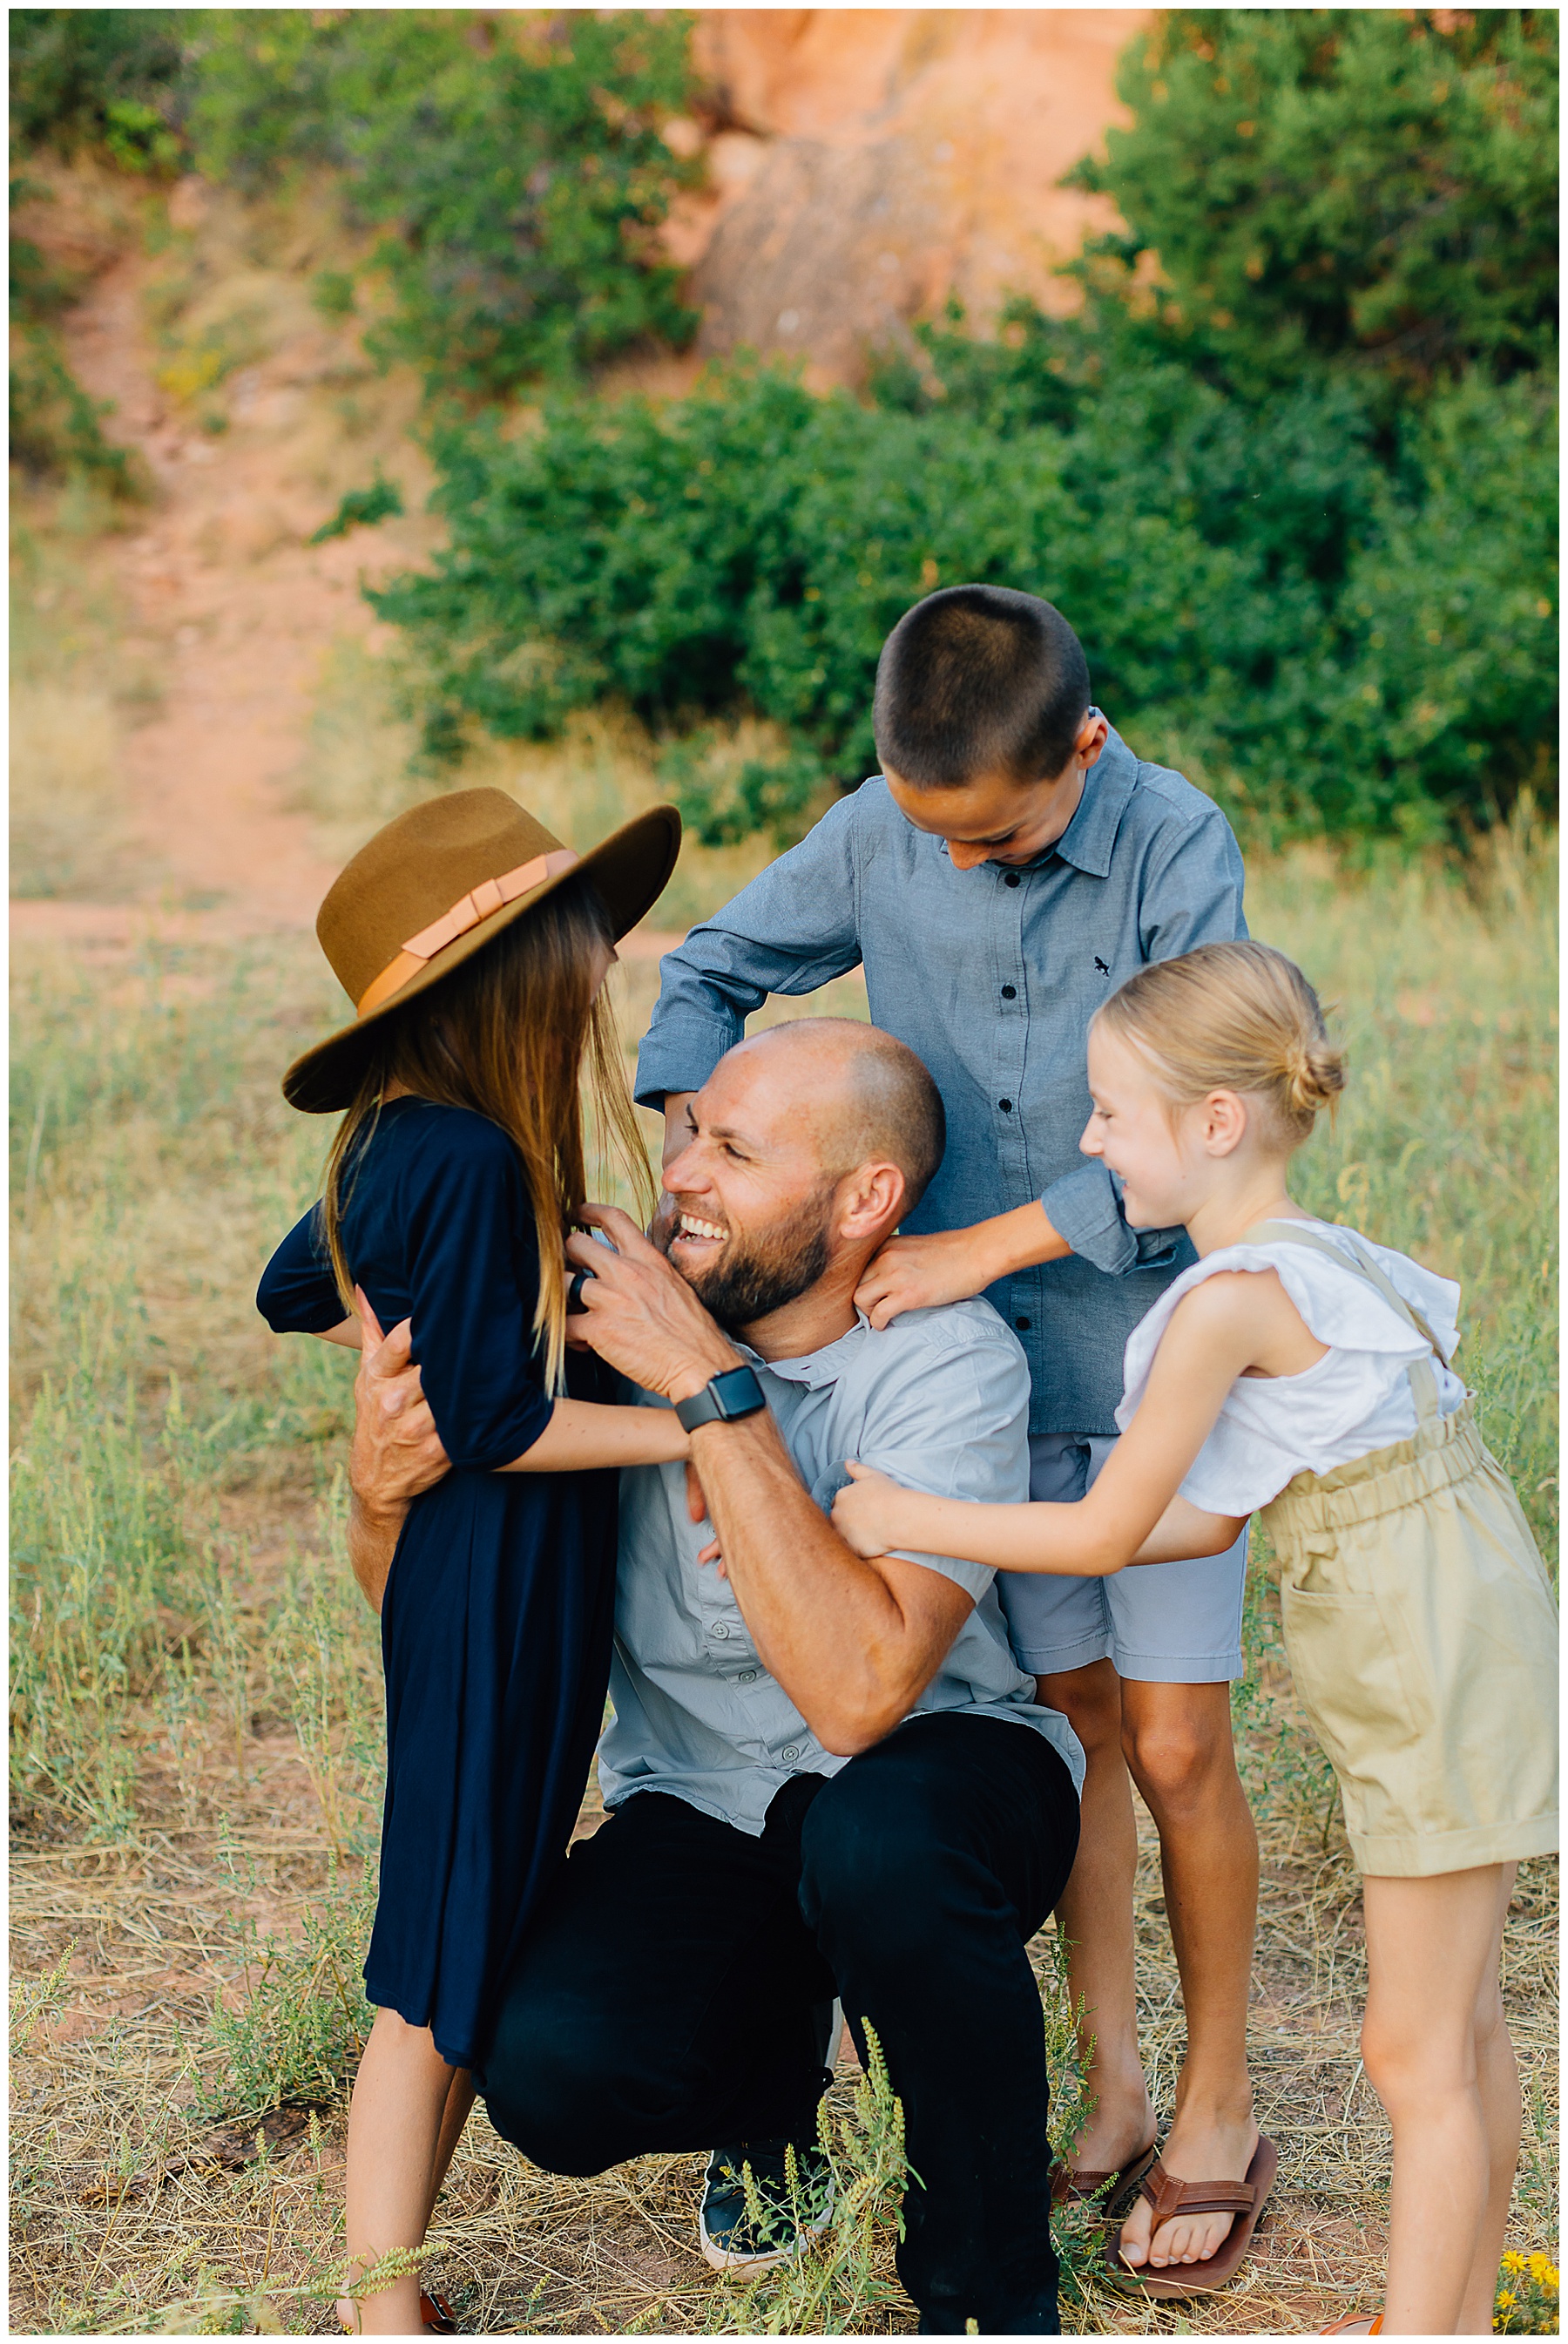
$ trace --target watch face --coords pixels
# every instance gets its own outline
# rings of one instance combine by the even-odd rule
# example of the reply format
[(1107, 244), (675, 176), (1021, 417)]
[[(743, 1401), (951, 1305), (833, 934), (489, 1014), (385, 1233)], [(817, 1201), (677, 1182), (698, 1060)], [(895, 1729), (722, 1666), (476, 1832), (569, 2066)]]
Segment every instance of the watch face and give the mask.
[(715, 1399), (725, 1416), (755, 1412), (765, 1404), (759, 1384), (753, 1370), (747, 1365), (714, 1377), (709, 1387)]

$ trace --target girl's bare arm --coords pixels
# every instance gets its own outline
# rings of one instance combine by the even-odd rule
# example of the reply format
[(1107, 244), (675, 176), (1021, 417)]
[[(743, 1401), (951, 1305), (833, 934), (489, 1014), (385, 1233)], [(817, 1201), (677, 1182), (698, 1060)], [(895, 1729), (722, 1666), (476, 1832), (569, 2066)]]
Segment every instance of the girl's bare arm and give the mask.
[(689, 1438), (671, 1409), (628, 1405), (609, 1405), (559, 1398), (545, 1431), (522, 1455), (498, 1470), (509, 1473), (565, 1471), (687, 1460), (690, 1455)]
[(1161, 1340), (1138, 1413), (1087, 1497), (1077, 1503), (993, 1506), (923, 1495), (852, 1464), (853, 1481), (834, 1501), (834, 1526), (861, 1555), (895, 1550), (945, 1553), (1005, 1570), (1084, 1576), (1108, 1575), (1127, 1566), (1222, 1551), (1240, 1534), (1241, 1520), (1203, 1513), (1177, 1496), (1235, 1378), (1256, 1363), (1271, 1373), (1293, 1372), (1301, 1363), (1292, 1349), (1307, 1332), (1273, 1274), (1235, 1273), (1211, 1278), (1182, 1299)]

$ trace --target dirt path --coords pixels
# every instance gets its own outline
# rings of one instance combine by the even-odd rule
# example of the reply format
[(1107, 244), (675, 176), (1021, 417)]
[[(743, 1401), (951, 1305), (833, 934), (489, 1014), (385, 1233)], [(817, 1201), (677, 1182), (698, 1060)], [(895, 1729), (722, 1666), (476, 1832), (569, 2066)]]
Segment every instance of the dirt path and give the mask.
[[(322, 649), (336, 637), (370, 635), (374, 618), (356, 590), (365, 553), (351, 539), (312, 550), (303, 541), (331, 504), (303, 489), (286, 437), (321, 365), (320, 335), (290, 339), (237, 380), (233, 403), (236, 419), (220, 439), (206, 435), (161, 389), (144, 304), (151, 263), (138, 252), (105, 271), (65, 322), (71, 364), (94, 396), (114, 401), (110, 433), (140, 451), (155, 486), (143, 525), (98, 541), (93, 561), (146, 650), (156, 654), (164, 697), (156, 713), (126, 737), (127, 824), (158, 876), (133, 902), (143, 916), (156, 904), (177, 924), (219, 934), (308, 926), (332, 873), (314, 847), (308, 817), (287, 803), (287, 783), (302, 758)], [(18, 933), (75, 935), (126, 932), (134, 907), (50, 901), (13, 907)]]

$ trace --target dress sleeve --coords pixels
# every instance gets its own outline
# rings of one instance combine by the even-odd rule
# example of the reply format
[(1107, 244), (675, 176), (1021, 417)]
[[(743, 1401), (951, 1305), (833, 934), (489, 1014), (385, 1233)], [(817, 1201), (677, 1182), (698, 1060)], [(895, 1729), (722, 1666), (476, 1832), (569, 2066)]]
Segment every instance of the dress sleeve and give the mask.
[(313, 1205), (277, 1248), (264, 1271), (256, 1297), (257, 1308), (274, 1331), (321, 1334), (342, 1324), (347, 1317), (325, 1250), (320, 1247), (317, 1224), (318, 1206)]
[(546, 1393), (533, 1332), (538, 1276), (537, 1251), (518, 1160), (504, 1133), (477, 1116), (444, 1118), (439, 1141), (404, 1171), (412, 1350), (440, 1439), (456, 1469), (496, 1470), (525, 1453), (551, 1420), (554, 1400)]

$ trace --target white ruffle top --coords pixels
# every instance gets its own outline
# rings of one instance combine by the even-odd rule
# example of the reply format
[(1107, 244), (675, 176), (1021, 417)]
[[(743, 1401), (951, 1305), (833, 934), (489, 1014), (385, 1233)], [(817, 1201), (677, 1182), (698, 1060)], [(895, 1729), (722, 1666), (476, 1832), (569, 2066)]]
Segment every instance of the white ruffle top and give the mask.
[[(1203, 1510), (1240, 1517), (1265, 1505), (1300, 1471), (1322, 1472), (1414, 1436), (1417, 1414), (1407, 1368), (1432, 1351), (1421, 1335), (1349, 1262), (1348, 1233), (1315, 1219), (1301, 1225), (1348, 1257), (1344, 1271), (1316, 1249), (1283, 1239), (1235, 1245), (1211, 1253), (1176, 1279), (1131, 1333), (1124, 1353), (1124, 1396), (1115, 1418), (1124, 1431), (1141, 1404), (1160, 1339), (1182, 1297), (1205, 1279), (1223, 1271), (1273, 1269), (1312, 1334), (1329, 1348), (1324, 1357), (1298, 1375), (1274, 1378), (1242, 1376), (1233, 1383), (1210, 1435), (1181, 1486), (1181, 1494)], [(1424, 1318), (1449, 1360), (1458, 1346), (1459, 1286), (1363, 1238), (1357, 1240), (1403, 1298)], [(1433, 1360), (1441, 1410), (1451, 1415), (1466, 1397), (1460, 1376)]]

